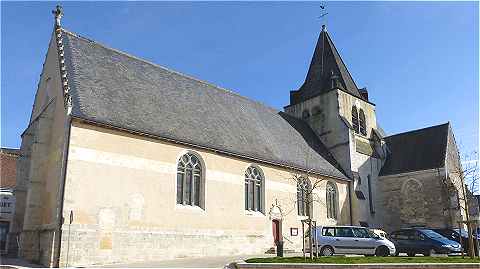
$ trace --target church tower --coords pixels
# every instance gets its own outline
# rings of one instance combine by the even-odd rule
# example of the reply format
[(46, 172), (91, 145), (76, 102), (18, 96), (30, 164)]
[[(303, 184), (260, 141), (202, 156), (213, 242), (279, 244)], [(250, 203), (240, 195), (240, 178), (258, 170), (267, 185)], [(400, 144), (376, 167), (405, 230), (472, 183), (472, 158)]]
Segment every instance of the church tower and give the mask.
[(305, 81), (300, 89), (290, 92), (290, 104), (284, 108), (286, 113), (307, 122), (321, 140), (333, 155), (346, 174), (351, 178), (350, 191), (352, 215), (352, 224), (373, 227), (381, 226), (381, 207), (377, 201), (381, 201), (376, 189), (378, 175), (385, 158), (385, 150), (382, 131), (377, 125), (375, 110), (375, 104), (369, 101), (369, 97), (366, 88), (359, 89), (351, 76), (333, 43), (324, 25), (321, 30)]

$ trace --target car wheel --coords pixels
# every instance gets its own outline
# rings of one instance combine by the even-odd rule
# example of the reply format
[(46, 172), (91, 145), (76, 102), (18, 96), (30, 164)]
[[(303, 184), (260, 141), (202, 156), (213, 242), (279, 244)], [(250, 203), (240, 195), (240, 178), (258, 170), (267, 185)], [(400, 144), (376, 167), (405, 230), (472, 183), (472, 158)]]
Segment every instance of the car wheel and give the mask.
[(394, 255), (394, 256), (398, 257), (400, 253), (398, 250), (397, 250)]
[(423, 253), (425, 257), (426, 256), (432, 256), (434, 253), (435, 255), (435, 253), (434, 249), (431, 249), (427, 250)]
[(380, 257), (385, 257), (389, 255), (389, 251), (387, 247), (383, 246), (378, 247), (375, 251), (375, 256)]
[(417, 254), (416, 253), (412, 251), (408, 251), (407, 254), (409, 257), (413, 257)]
[(323, 246), (320, 252), (321, 256), (332, 256), (334, 255), (334, 251), (332, 247), (328, 246), (324, 246), (324, 248)]

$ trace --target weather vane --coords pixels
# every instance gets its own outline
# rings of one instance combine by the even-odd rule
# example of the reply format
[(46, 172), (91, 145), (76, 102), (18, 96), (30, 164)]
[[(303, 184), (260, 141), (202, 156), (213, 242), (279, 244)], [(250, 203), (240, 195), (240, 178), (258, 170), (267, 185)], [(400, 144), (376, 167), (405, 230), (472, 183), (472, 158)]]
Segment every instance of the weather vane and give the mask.
[(322, 12), (318, 18), (320, 19), (326, 16), (327, 14), (328, 16), (328, 12), (326, 12), (326, 2), (322, 2), (320, 6), (321, 10), (321, 12)]

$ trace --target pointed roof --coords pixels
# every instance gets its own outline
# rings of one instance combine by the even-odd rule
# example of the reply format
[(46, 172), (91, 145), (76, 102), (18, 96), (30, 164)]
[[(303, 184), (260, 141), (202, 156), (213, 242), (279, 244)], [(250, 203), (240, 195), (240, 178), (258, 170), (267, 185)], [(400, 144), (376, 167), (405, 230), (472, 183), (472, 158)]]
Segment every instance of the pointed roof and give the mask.
[(295, 104), (301, 102), (333, 88), (338, 88), (359, 98), (364, 99), (360, 93), (356, 85), (340, 55), (334, 45), (327, 31), (325, 26), (322, 26), (322, 30), (319, 36), (306, 78), (304, 83), (298, 91), (291, 91), (291, 104)]
[(449, 131), (449, 123), (438, 125), (397, 134), (386, 137), (384, 139), (389, 150), (389, 154), (380, 172), (380, 176), (384, 176), (389, 175), (444, 167)]
[(285, 114), (232, 92), (119, 51), (62, 29), (65, 52), (65, 62), (71, 84), (72, 116), (90, 123), (140, 134), (185, 145), (209, 149), (227, 155), (303, 170), (310, 170), (314, 173), (349, 180), (337, 167), (335, 160), (306, 123), (296, 121)]

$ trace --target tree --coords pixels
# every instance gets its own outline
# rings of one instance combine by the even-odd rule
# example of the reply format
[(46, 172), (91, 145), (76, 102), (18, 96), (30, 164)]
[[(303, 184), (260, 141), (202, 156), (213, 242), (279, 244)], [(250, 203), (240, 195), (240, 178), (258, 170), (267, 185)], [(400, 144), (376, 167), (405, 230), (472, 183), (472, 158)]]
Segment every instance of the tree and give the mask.
[(477, 190), (479, 181), (478, 153), (475, 151), (469, 154), (464, 154), (460, 159), (460, 155), (457, 150), (456, 152), (447, 152), (447, 165), (448, 177), (445, 183), (447, 187), (446, 190), (450, 197), (456, 197), (459, 211), (463, 211), (466, 221), (463, 221), (463, 217), (459, 222), (459, 224), (466, 224), (468, 234), (469, 256), (473, 258), (475, 257), (473, 236), (472, 235), (473, 225), (475, 221), (470, 219), (469, 200), (468, 202), (467, 187), (473, 192)]

